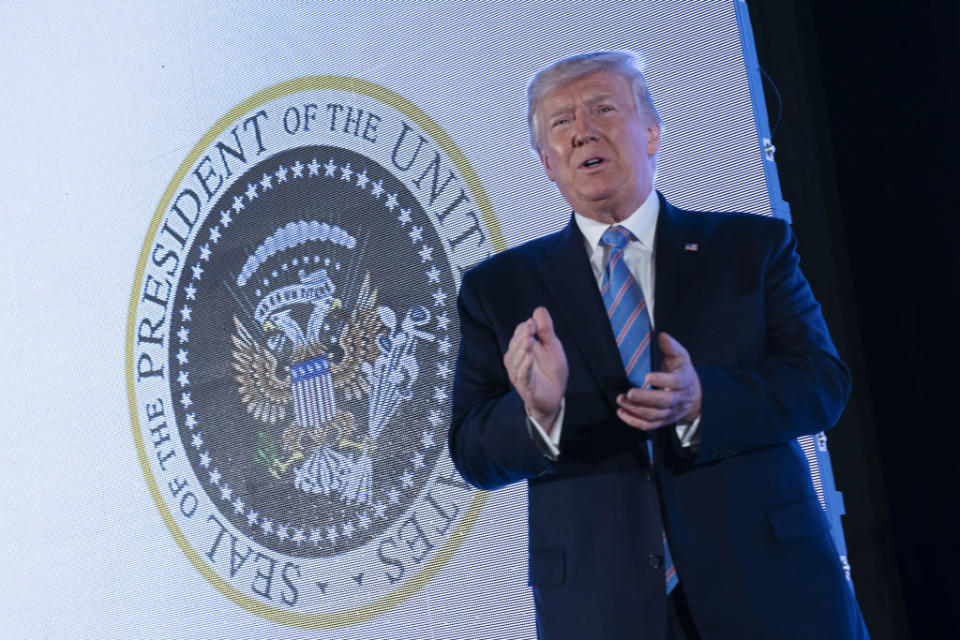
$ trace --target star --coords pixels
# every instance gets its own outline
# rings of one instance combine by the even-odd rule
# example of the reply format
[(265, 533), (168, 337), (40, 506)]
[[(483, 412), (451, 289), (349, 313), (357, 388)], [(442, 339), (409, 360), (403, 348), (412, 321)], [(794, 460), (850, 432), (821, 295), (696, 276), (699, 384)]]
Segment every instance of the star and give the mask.
[(278, 183), (287, 182), (287, 176), (288, 170), (281, 164), (278, 169), (274, 174), (277, 179)]
[(295, 179), (296, 178), (302, 177), (303, 170), (304, 166), (298, 159), (291, 168), (293, 171)]
[(241, 498), (237, 496), (233, 503), (234, 510), (236, 514), (241, 514), (244, 512), (245, 506)]
[(364, 169), (362, 173), (356, 173), (356, 184), (359, 188), (364, 189), (366, 185), (370, 180), (368, 178), (366, 169)]
[(427, 245), (423, 245), (422, 249), (417, 253), (420, 255), (422, 263), (432, 260), (432, 256), (433, 248)]
[(176, 357), (180, 365), (184, 365), (188, 363), (188, 355), (187, 351), (181, 348), (177, 353)]
[(222, 210), (220, 216), (220, 222), (226, 229), (232, 221), (232, 217), (229, 210)]
[(189, 381), (189, 374), (187, 371), (181, 370), (178, 375), (178, 382), (181, 387), (189, 386), (190, 382)]
[(295, 528), (293, 534), (291, 538), (298, 546), (305, 540), (304, 531), (300, 528)]
[(208, 452), (204, 451), (200, 456), (200, 463), (203, 468), (209, 468), (210, 462), (211, 462), (211, 458)]
[(184, 290), (186, 295), (186, 300), (195, 300), (195, 297), (197, 290), (191, 283), (186, 286)]
[(424, 431), (421, 438), (420, 442), (425, 448), (429, 448), (436, 445), (431, 431)]
[(399, 504), (400, 491), (394, 486), (387, 492), (388, 498), (391, 504)]
[(247, 515), (248, 526), (254, 526), (258, 519), (258, 515), (259, 515), (257, 511), (251, 510)]
[(193, 275), (193, 280), (200, 280), (204, 271), (204, 270), (198, 263), (191, 267)]
[(439, 284), (439, 278), (441, 273), (435, 264), (424, 274), (428, 276), (428, 284)]
[(209, 479), (212, 484), (219, 485), (220, 480), (222, 476), (216, 467), (215, 469), (209, 472)]
[(377, 518), (384, 518), (387, 506), (381, 501), (377, 501), (373, 506), (374, 516)]
[(185, 425), (191, 430), (195, 428), (197, 424), (196, 414), (192, 413), (188, 413), (185, 418)]
[(449, 296), (442, 290), (438, 290), (431, 295), (435, 301), (435, 306), (445, 306), (445, 299)]
[(408, 470), (404, 470), (403, 474), (401, 474), (401, 482), (405, 488), (412, 487), (413, 485), (413, 477)]
[(242, 196), (234, 196), (233, 203), (232, 207), (236, 213), (240, 213), (239, 212), (246, 207), (243, 203)]
[(183, 326), (178, 330), (177, 334), (181, 342), (189, 342), (189, 329)]
[(370, 516), (368, 512), (362, 512), (358, 517), (358, 523), (360, 528), (364, 530), (368, 528), (372, 521)]
[(413, 465), (415, 469), (420, 469), (425, 466), (424, 459), (424, 454), (420, 452), (415, 452), (410, 461)]
[(232, 490), (228, 483), (224, 483), (224, 484), (221, 488), (221, 498), (226, 501), (229, 501), (232, 497)]
[(384, 204), (387, 209), (391, 212), (399, 205), (397, 195), (399, 195), (395, 193), (393, 194), (388, 194)]
[(442, 420), (439, 411), (430, 409), (429, 414), (428, 421), (435, 427), (439, 425)]
[(341, 180), (346, 181), (350, 181), (354, 172), (352, 171), (351, 166), (348, 161), (345, 166), (341, 167)]
[(438, 352), (442, 354), (447, 354), (450, 350), (451, 346), (449, 340), (445, 337), (438, 341)]
[(252, 183), (248, 183), (247, 191), (246, 189), (245, 193), (249, 201), (251, 201), (258, 197), (256, 186)]
[(311, 534), (309, 539), (315, 546), (319, 546), (320, 541), (322, 540), (322, 530), (318, 527), (311, 529)]
[(191, 444), (195, 449), (199, 450), (203, 445), (203, 441), (201, 433), (194, 433), (191, 439)]
[(276, 533), (277, 537), (281, 540), (285, 540), (288, 536), (288, 525), (281, 523), (276, 529)]
[(338, 531), (337, 531), (336, 527), (331, 525), (326, 527), (326, 536), (328, 540), (332, 543), (336, 540), (339, 535)]
[(416, 243), (418, 242), (422, 242), (422, 237), (423, 227), (414, 225), (411, 230), (408, 234), (412, 242)]
[(273, 177), (266, 173), (264, 173), (261, 179), (260, 184), (264, 191), (271, 189), (273, 186), (272, 181)]
[(270, 519), (264, 519), (260, 526), (262, 530), (265, 534), (273, 533), (273, 521)]
[(349, 538), (353, 535), (355, 531), (355, 527), (351, 521), (348, 521), (342, 525), (342, 529), (344, 534)]
[(437, 363), (437, 375), (441, 378), (445, 380), (447, 379), (451, 372), (448, 362), (444, 361), (444, 362)]
[(200, 251), (202, 261), (209, 261), (210, 255), (211, 255), (211, 251), (208, 243), (201, 246)]
[(335, 177), (335, 172), (338, 167), (334, 162), (333, 158), (331, 157), (327, 164), (323, 165), (325, 172), (325, 177)]
[(401, 225), (403, 227), (412, 220), (410, 213), (411, 210), (408, 208), (405, 209), (401, 208), (400, 210), (400, 214), (397, 218)]
[(375, 198), (379, 199), (380, 196), (384, 191), (382, 178), (372, 185), (371, 189), (371, 193)]
[(441, 403), (449, 397), (441, 387), (435, 387), (434, 390), (433, 398), (436, 402)]
[(307, 166), (309, 169), (309, 176), (319, 175), (319, 171), (320, 165), (316, 158), (313, 158), (311, 162)]
[(180, 310), (182, 321), (190, 321), (192, 318), (192, 308), (188, 306), (184, 305)]
[(437, 317), (437, 326), (439, 330), (447, 330), (451, 320), (445, 311), (438, 316)]
[(210, 229), (210, 239), (215, 245), (221, 237), (221, 234), (218, 227), (216, 226)]

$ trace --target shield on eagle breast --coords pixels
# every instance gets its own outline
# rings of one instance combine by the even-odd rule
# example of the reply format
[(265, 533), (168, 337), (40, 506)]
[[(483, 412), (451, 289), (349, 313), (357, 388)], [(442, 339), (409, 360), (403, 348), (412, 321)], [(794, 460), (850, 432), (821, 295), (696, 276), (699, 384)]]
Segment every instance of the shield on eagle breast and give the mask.
[(334, 396), (333, 381), (329, 363), (326, 357), (323, 356), (295, 364), (291, 366), (291, 387), (297, 424), (304, 428), (316, 428), (333, 419), (336, 413), (336, 401)]

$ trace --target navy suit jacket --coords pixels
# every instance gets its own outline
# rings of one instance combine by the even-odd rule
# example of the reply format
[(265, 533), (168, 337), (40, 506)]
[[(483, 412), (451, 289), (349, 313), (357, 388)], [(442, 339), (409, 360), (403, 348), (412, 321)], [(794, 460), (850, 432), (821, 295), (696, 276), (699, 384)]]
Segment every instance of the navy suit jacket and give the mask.
[[(459, 300), (461, 342), (454, 388), (450, 451), (460, 473), (475, 486), (491, 490), (522, 479), (529, 482), (529, 571), (540, 638), (664, 638), (666, 600), (662, 562), (664, 529), (695, 622), (702, 638), (862, 638), (867, 634), (811, 482), (807, 461), (794, 438), (827, 429), (836, 422), (849, 393), (849, 374), (833, 346), (817, 302), (799, 268), (794, 239), (786, 222), (753, 215), (687, 212), (671, 206), (661, 197), (655, 240), (655, 330), (668, 332), (688, 349), (702, 384), (702, 444), (694, 457), (680, 447), (672, 428), (655, 431), (654, 466), (647, 460), (645, 434), (622, 423), (616, 416), (616, 395), (630, 388), (581, 235), (573, 220), (563, 230), (492, 257), (464, 275)], [(522, 400), (510, 384), (502, 359), (514, 330), (539, 304), (548, 308), (570, 365), (559, 459), (550, 461), (528, 431)], [(658, 369), (662, 355), (653, 350), (653, 369)]]

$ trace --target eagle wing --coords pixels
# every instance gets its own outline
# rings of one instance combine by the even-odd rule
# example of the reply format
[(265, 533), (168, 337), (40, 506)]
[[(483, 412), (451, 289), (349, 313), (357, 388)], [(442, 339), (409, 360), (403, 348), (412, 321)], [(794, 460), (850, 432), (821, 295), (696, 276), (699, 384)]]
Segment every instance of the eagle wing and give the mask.
[(380, 353), (375, 338), (386, 329), (376, 312), (377, 290), (370, 287), (370, 274), (366, 273), (360, 291), (349, 318), (341, 330), (338, 341), (345, 354), (342, 359), (331, 366), (335, 387), (342, 388), (346, 397), (352, 400), (358, 400), (369, 394), (370, 386), (360, 367), (363, 362), (372, 362)]
[(263, 345), (256, 341), (245, 326), (234, 316), (235, 331), (231, 337), (233, 345), (232, 354), (232, 366), (236, 373), (235, 378), (241, 398), (248, 412), (256, 419), (272, 424), (286, 417), (289, 404), (292, 400), (289, 376), (281, 377), (277, 375), (277, 358)]

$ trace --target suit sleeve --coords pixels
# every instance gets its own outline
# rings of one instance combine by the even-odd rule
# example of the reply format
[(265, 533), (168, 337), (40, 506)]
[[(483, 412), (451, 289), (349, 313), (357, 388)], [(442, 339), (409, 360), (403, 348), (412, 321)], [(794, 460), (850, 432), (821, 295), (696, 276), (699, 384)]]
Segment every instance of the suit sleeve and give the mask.
[(502, 361), (505, 347), (514, 327), (501, 327), (500, 335), (485, 311), (487, 302), (479, 292), (472, 271), (464, 276), (458, 300), (461, 337), (453, 391), (453, 413), (449, 439), (450, 454), (458, 470), (467, 481), (481, 489), (495, 489), (514, 482), (541, 475), (552, 470), (552, 466), (530, 435), (522, 399), (512, 387)]
[(763, 225), (775, 231), (773, 241), (768, 244), (762, 275), (766, 330), (765, 357), (755, 365), (747, 367), (707, 366), (697, 368), (703, 392), (702, 444), (696, 459), (701, 462), (723, 459), (745, 451), (784, 443), (794, 438), (828, 429), (837, 422), (851, 389), (849, 372), (838, 356), (817, 303), (805, 278), (800, 270), (795, 238), (785, 221), (774, 225)]

